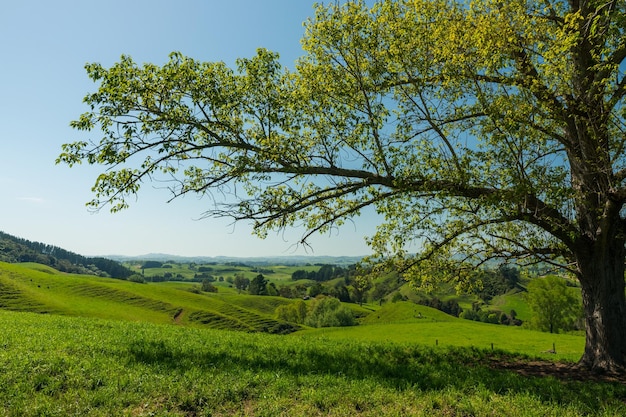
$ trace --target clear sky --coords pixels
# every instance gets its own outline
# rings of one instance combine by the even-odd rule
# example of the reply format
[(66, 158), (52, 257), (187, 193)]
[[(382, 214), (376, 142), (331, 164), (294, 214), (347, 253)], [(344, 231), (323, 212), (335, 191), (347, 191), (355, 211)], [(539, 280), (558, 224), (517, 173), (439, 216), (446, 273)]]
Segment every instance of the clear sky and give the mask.
[(108, 0), (104, 1), (64, 0), (0, 0), (0, 21), (0, 218), (0, 230), (19, 237), (55, 245), (86, 256), (161, 253), (185, 256), (215, 256), (360, 255), (370, 253), (362, 237), (373, 234), (376, 217), (366, 214), (333, 234), (318, 236), (311, 240), (313, 252), (293, 247), (303, 231), (292, 230), (261, 240), (251, 235), (251, 225), (243, 223), (233, 225), (226, 219), (198, 219), (210, 201), (187, 197), (167, 204), (170, 194), (147, 184), (129, 210), (114, 214), (104, 210), (94, 214), (88, 211), (84, 204), (92, 198), (91, 188), (102, 167), (79, 166), (71, 169), (54, 163), (62, 144), (84, 138), (82, 134), (69, 128), (69, 122), (87, 110), (82, 97), (98, 88), (86, 76), (84, 65), (89, 62), (99, 62), (108, 67), (126, 53), (137, 62), (165, 63), (170, 52), (179, 51), (198, 60), (223, 61), (232, 66), (237, 57), (251, 57), (259, 46), (279, 52), (284, 65), (292, 69), (295, 59), (302, 54), (300, 46), (304, 21), (313, 14), (313, 0)]

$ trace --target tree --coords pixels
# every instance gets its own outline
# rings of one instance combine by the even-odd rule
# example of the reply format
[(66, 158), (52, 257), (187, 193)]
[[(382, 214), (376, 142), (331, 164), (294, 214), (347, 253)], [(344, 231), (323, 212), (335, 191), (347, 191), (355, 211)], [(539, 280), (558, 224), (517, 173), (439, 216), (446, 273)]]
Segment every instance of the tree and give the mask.
[[(78, 130), (102, 130), (102, 139), (65, 144), (57, 162), (101, 164), (107, 168), (96, 180), (91, 208), (109, 205), (114, 212), (127, 207), (146, 179), (170, 180), (172, 198), (194, 193), (210, 197), (230, 192), (234, 197), (219, 202), (204, 214), (253, 221), (257, 235), (293, 225), (306, 227), (302, 243), (313, 233), (326, 232), (371, 206), (383, 217), (375, 235), (368, 240), (376, 256), (418, 282), (456, 279), (461, 288), (472, 284), (463, 272), (491, 259), (546, 263), (573, 274), (581, 284), (586, 321), (586, 345), (579, 365), (596, 370), (623, 372), (626, 368), (626, 304), (624, 274), (626, 223), (623, 213), (626, 197), (625, 116), (626, 3), (622, 0), (559, 1), (441, 0), (382, 0), (369, 9), (361, 0), (317, 6), (315, 17), (308, 21), (302, 45), (305, 53), (292, 72), (281, 67), (277, 54), (261, 49), (255, 57), (238, 60), (236, 70), (221, 63), (203, 63), (174, 52), (163, 66), (137, 64), (128, 55), (108, 69), (94, 63), (86, 66), (89, 77), (99, 84), (98, 91), (84, 97), (89, 110), (71, 125)], [(458, 274), (442, 273), (460, 261)]]
[(351, 284), (350, 291), (353, 301), (361, 306), (366, 299), (366, 294), (368, 290), (372, 287), (372, 283), (371, 279), (367, 276), (356, 276), (351, 278)]
[(211, 283), (213, 282), (209, 279), (206, 278), (202, 280), (202, 285), (201, 290), (205, 292), (218, 292), (218, 288)]
[(305, 321), (307, 314), (307, 307), (305, 301), (299, 300), (293, 303), (282, 305), (276, 308), (276, 315), (278, 319), (292, 322), (301, 324)]
[(304, 323), (309, 326), (314, 327), (327, 327), (350, 326), (355, 324), (354, 316), (349, 308), (342, 304), (338, 299), (330, 297), (322, 297), (312, 301), (308, 310)]
[(519, 285), (520, 279), (520, 271), (516, 268), (506, 264), (502, 264), (498, 269), (500, 275), (506, 284), (508, 289), (513, 289)]
[(552, 275), (541, 278), (534, 279), (528, 284), (527, 289), (526, 299), (533, 313), (532, 323), (541, 330), (556, 334), (561, 329), (567, 329), (571, 327), (580, 311), (578, 299), (573, 288), (568, 288), (564, 279)]
[(234, 284), (238, 291), (240, 294), (242, 290), (246, 290), (249, 286), (250, 285), (250, 281), (247, 277), (246, 279), (242, 274), (235, 274), (234, 280), (233, 284)]
[(250, 294), (255, 295), (268, 295), (267, 286), (268, 282), (262, 274), (258, 274), (257, 276), (250, 281), (248, 289)]

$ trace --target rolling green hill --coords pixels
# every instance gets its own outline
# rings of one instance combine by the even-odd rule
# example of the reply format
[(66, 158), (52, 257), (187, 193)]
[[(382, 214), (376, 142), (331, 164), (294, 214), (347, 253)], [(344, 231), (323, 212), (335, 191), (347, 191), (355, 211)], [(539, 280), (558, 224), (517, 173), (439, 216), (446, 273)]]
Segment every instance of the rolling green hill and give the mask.
[[(399, 332), (427, 332), (426, 327), (438, 325), (447, 333), (460, 331), (457, 323), (428, 321), (381, 325), (366, 325), (348, 329), (317, 330), (283, 336), (126, 321), (0, 311), (0, 415), (13, 417), (48, 416), (364, 416), (512, 416), (563, 416), (567, 417), (616, 416), (625, 414), (626, 385), (616, 382), (570, 379), (570, 374), (561, 378), (520, 375), (501, 364), (534, 365), (527, 356), (469, 347), (438, 346), (398, 340)], [(481, 325), (496, 335), (504, 326)], [(383, 340), (374, 340), (383, 328), (386, 333)]]
[[(245, 331), (249, 332), (288, 333), (304, 329), (303, 326), (276, 319), (275, 311), (277, 307), (294, 301), (285, 298), (239, 294), (231, 288), (221, 286), (218, 293), (204, 293), (197, 291), (197, 284), (182, 282), (168, 282), (143, 284), (120, 280), (62, 273), (43, 265), (30, 263), (21, 265), (0, 263), (0, 308), (8, 310), (142, 322)], [(506, 326), (488, 325), (454, 317), (437, 310), (410, 302), (396, 302), (381, 306), (348, 304), (361, 325), (350, 328), (307, 330), (303, 334), (306, 338), (310, 334), (322, 334), (326, 337), (387, 341), (391, 340), (431, 345), (438, 344), (503, 349), (514, 352), (525, 352), (554, 359), (576, 360), (582, 352), (584, 337), (574, 335), (554, 335)], [(522, 310), (521, 298), (512, 296), (498, 301)], [(556, 345), (557, 354), (548, 353)]]
[(198, 293), (190, 291), (193, 285), (182, 283), (158, 283), (142, 284), (112, 279), (61, 273), (51, 268), (36, 264), (10, 264), (0, 262), (0, 308), (9, 310), (134, 321), (179, 324), (256, 332), (283, 333), (297, 330), (299, 326), (275, 320), (273, 313), (276, 307), (290, 301), (279, 297), (256, 297), (232, 292), (220, 293)]
[[(277, 320), (274, 313), (277, 307), (294, 301), (286, 298), (240, 294), (223, 284), (217, 293), (198, 293), (196, 284), (185, 282), (140, 283), (64, 273), (37, 263), (9, 264), (0, 262), (0, 366), (0, 398), (7, 399), (0, 407), (0, 415), (178, 415), (477, 415), (534, 415), (621, 415), (626, 394), (621, 384), (562, 382), (554, 378), (530, 378), (493, 367), (500, 362), (523, 364), (560, 362), (563, 369), (580, 357), (584, 344), (584, 336), (543, 334), (518, 327), (486, 324), (456, 318), (431, 308), (406, 301), (376, 305), (348, 304), (359, 318), (359, 326), (313, 329)], [(514, 294), (497, 302), (522, 310)], [(282, 336), (263, 333), (291, 333)]]

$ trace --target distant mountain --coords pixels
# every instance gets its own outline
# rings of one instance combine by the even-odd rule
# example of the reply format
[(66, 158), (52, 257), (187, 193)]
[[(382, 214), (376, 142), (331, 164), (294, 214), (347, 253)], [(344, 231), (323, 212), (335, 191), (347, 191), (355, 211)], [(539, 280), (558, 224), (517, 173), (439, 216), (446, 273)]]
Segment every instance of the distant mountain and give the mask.
[(172, 261), (180, 263), (211, 263), (213, 262), (222, 264), (231, 262), (244, 263), (251, 265), (295, 265), (318, 264), (343, 265), (352, 265), (362, 260), (364, 257), (354, 256), (306, 256), (302, 255), (286, 256), (260, 257), (238, 257), (218, 256), (214, 257), (206, 256), (201, 256), (189, 257), (156, 253), (136, 256), (112, 255), (107, 255), (106, 257), (120, 262), (147, 261), (151, 260), (163, 262)]
[(28, 262), (34, 262), (50, 266), (62, 272), (85, 274), (101, 276), (105, 276), (124, 279), (132, 275), (132, 271), (120, 264), (118, 261), (102, 257), (86, 257), (63, 249), (56, 246), (37, 242), (33, 242), (4, 233), (0, 231), (0, 261), (11, 263)]

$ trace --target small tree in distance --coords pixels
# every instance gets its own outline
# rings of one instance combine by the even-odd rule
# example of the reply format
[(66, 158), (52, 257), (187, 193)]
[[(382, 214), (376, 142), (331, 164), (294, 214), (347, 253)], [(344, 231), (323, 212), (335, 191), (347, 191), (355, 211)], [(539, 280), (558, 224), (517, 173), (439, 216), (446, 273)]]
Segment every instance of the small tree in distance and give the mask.
[(531, 280), (527, 287), (526, 299), (533, 314), (531, 322), (533, 326), (543, 331), (548, 331), (551, 333), (557, 333), (561, 330), (566, 330), (571, 329), (573, 324), (581, 311), (580, 303), (574, 288), (567, 287), (565, 279), (552, 275)]
[(267, 287), (268, 281), (262, 274), (258, 274), (257, 276), (250, 281), (248, 288), (249, 293), (253, 295), (268, 295)]
[(234, 278), (233, 283), (235, 287), (238, 291), (240, 293), (242, 291), (247, 289), (250, 283), (250, 279), (246, 278), (241, 274), (235, 274)]

